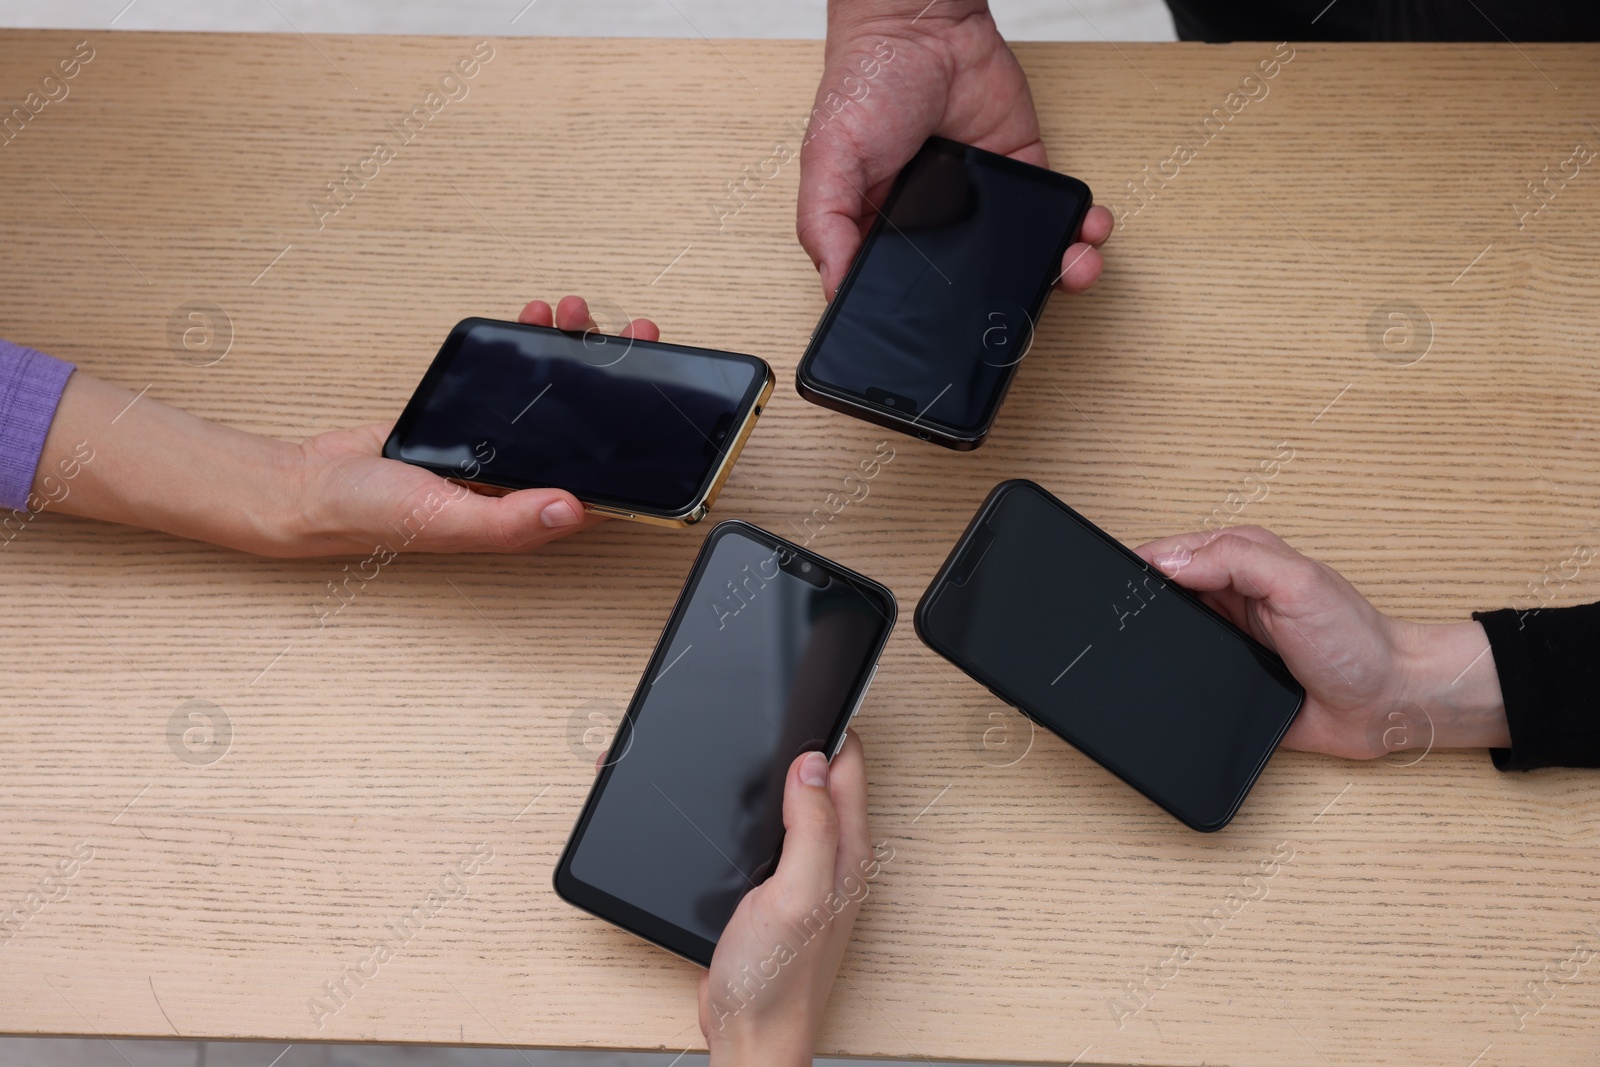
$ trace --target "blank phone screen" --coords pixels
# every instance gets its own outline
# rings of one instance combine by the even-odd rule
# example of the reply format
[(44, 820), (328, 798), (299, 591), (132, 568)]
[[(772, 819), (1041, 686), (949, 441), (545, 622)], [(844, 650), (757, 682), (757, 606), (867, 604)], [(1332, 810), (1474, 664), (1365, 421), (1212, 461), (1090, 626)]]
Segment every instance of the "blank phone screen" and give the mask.
[(566, 489), (585, 501), (674, 512), (692, 509), (717, 471), (747, 409), (765, 383), (765, 367), (754, 357), (591, 334), (583, 335), (482, 319), (468, 320), (452, 332), (397, 427), (385, 454), (447, 475), (513, 488), (546, 486)]
[(842, 728), (859, 687), (866, 684), (895, 610), (875, 591), (780, 551), (743, 526), (720, 525), (635, 702), (634, 714), (608, 757), (612, 762), (568, 856), (571, 877), (663, 922), (715, 943), (743, 895), (770, 874), (783, 835), (782, 798), (788, 766), (802, 751), (821, 750)]
[(907, 165), (852, 275), (843, 286), (808, 355), (805, 373), (819, 384), (877, 408), (972, 436), (986, 429), (1015, 368), (1031, 340), (1032, 328), (1087, 205), (1087, 189), (1078, 181), (949, 142), (934, 139)]
[(1302, 691), (1280, 662), (1191, 600), (1032, 483), (1012, 483), (1002, 491), (986, 522), (977, 528), (922, 615), (922, 628), (930, 646), (1194, 827), (1213, 830), (1229, 820), (1299, 707)]

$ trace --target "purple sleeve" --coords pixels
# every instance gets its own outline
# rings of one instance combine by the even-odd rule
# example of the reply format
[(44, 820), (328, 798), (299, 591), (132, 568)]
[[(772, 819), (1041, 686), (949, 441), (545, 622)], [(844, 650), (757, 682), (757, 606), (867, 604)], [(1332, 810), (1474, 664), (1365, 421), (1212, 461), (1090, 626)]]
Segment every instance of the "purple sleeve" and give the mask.
[(0, 340), (0, 508), (25, 509), (45, 440), (67, 380), (75, 368), (73, 364), (58, 360), (35, 350)]

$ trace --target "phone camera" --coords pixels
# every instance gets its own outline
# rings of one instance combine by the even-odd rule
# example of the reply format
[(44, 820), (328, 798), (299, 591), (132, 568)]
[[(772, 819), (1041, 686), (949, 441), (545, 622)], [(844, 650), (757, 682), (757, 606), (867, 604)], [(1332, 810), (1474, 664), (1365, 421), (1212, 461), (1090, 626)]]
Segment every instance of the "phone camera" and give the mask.
[(792, 576), (816, 588), (825, 589), (832, 583), (826, 568), (791, 554), (780, 562), (780, 568)]
[(888, 406), (896, 406), (896, 401), (893, 397), (888, 397), (884, 399), (884, 403)]

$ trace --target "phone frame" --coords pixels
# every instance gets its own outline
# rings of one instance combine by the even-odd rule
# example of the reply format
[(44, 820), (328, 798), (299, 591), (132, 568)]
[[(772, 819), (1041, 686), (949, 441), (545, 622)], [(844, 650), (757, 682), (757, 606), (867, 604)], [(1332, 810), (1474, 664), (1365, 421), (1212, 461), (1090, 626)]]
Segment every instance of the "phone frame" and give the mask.
[[(967, 432), (916, 416), (908, 416), (819, 379), (812, 370), (814, 360), (856, 280), (869, 251), (885, 227), (887, 217), (902, 194), (910, 163), (897, 177), (843, 280), (819, 319), (796, 370), (796, 388), (801, 397), (820, 406), (959, 451), (970, 451), (985, 443), (1022, 362), (1021, 358), (1006, 368), (992, 400), (975, 431)], [(917, 153), (933, 150), (961, 156), (965, 160), (1000, 169), (1079, 196), (1082, 207), (1051, 259), (1057, 265), (1079, 235), (1094, 195), (1082, 180), (942, 137), (931, 136)], [(1020, 302), (1030, 322), (1030, 343), (1054, 285), (1055, 278), (1046, 278), (1028, 301)]]
[[(696, 524), (705, 518), (727, 481), (738, 458), (775, 387), (776, 377), (771, 367), (764, 359), (746, 354), (606, 335), (607, 342), (626, 341), (630, 352), (634, 346), (679, 354), (749, 363), (759, 371), (740, 405), (720, 462), (715, 465), (687, 507), (670, 511), (613, 497), (579, 498), (586, 511), (654, 525), (680, 527)], [(469, 316), (455, 324), (385, 440), (383, 456), (426, 469), (442, 477), (492, 496), (527, 488), (562, 488), (566, 487), (463, 478), (458, 467), (414, 462), (400, 457), (400, 441), (421, 414), (426, 401), (447, 372), (447, 354), (453, 360), (466, 333), (480, 323), (540, 334), (558, 334), (568, 338), (582, 338), (595, 331), (566, 331), (524, 323)]]
[[(1305, 703), (1305, 691), (1284, 664), (1281, 657), (1184, 588), (1038, 484), (1028, 479), (1010, 479), (997, 484), (979, 507), (919, 601), (913, 614), (914, 630), (925, 645), (1030, 720), (1070, 744), (1190, 828), (1207, 834), (1222, 829), (1232, 820)], [(929, 632), (929, 613), (938, 593), (942, 591), (978, 532), (1008, 494), (1019, 491), (1034, 492), (1142, 571), (1157, 578), (1165, 589), (1191, 605), (1199, 614), (1246, 644), (1299, 693), (1299, 698), (1222, 817), (1213, 823), (1197, 822), (1152, 794), (1110, 759), (1061, 730), (1009, 694), (1003, 681), (989, 677), (936, 643)]]
[(555, 869), (552, 881), (557, 896), (571, 905), (700, 966), (708, 968), (716, 943), (579, 880), (571, 873), (571, 859), (582, 840), (612, 774), (630, 747), (633, 726), (649, 693), (649, 681), (659, 675), (662, 662), (701, 582), (715, 546), (726, 536), (742, 535), (780, 554), (779, 568), (787, 569), (795, 562), (810, 562), (834, 580), (843, 580), (875, 599), (885, 622), (822, 747), (831, 759), (842, 745), (847, 727), (861, 707), (898, 616), (898, 604), (890, 588), (743, 520), (724, 520), (711, 529), (704, 540), (621, 721)]

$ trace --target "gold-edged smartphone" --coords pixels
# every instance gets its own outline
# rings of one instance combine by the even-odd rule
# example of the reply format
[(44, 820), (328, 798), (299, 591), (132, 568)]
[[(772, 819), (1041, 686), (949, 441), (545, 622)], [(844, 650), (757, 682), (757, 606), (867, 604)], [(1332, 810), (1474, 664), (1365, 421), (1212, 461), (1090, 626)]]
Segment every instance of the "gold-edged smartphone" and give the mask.
[(767, 362), (751, 355), (470, 317), (454, 326), (385, 443), (383, 454), (490, 493), (542, 487), (567, 489), (594, 512), (657, 525), (686, 526), (702, 521), (718, 496), (774, 387), (775, 377)]

